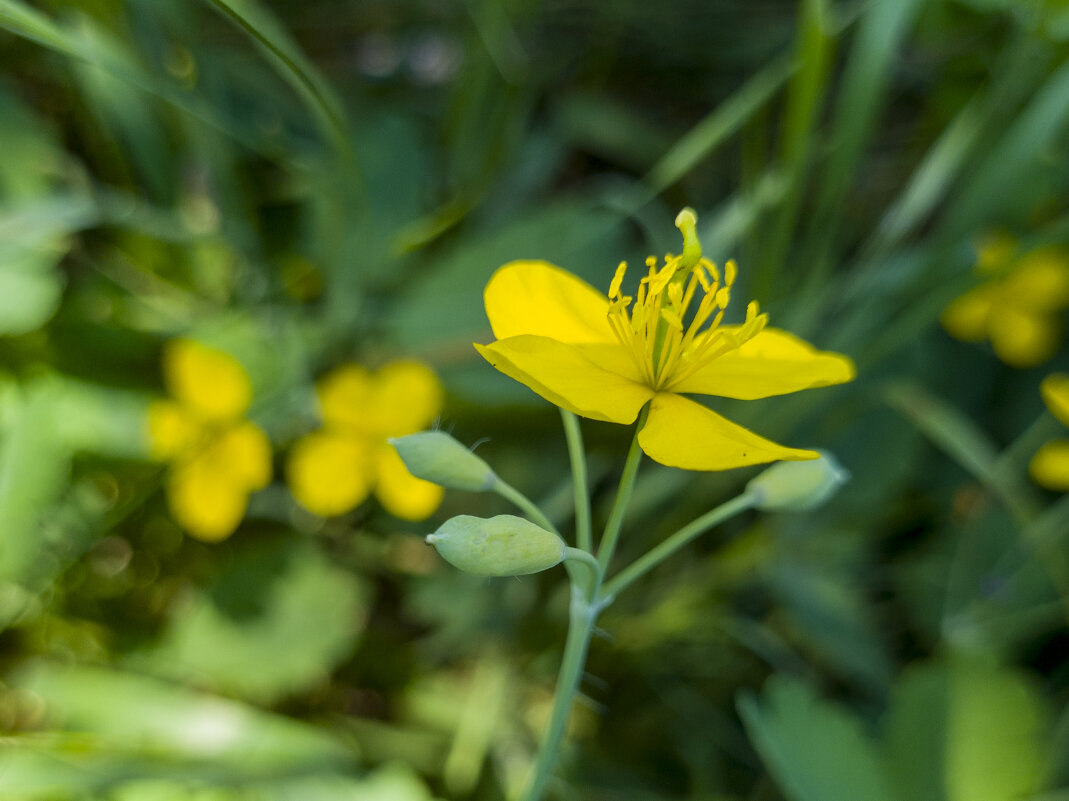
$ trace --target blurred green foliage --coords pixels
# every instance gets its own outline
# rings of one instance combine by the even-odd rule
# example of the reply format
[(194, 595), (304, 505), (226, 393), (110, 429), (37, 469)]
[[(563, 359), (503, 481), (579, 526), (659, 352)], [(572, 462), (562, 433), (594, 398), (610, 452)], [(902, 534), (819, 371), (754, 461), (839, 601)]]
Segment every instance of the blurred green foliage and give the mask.
[[(571, 493), (556, 412), (479, 360), (469, 343), (489, 338), (480, 293), (493, 269), (512, 258), (546, 258), (606, 287), (617, 263), (673, 248), (677, 208), (694, 206), (709, 256), (740, 260), (740, 291), (761, 301), (774, 322), (859, 362), (853, 385), (717, 409), (783, 443), (831, 449), (854, 476), (833, 503), (808, 515), (743, 516), (652, 574), (601, 618), (608, 638), (595, 641), (555, 794), (560, 798), (977, 801), (1063, 797), (1069, 784), (1068, 499), (1029, 484), (1028, 458), (1060, 429), (1039, 400), (1039, 380), (1069, 366), (1069, 346), (1039, 369), (1010, 369), (985, 346), (954, 342), (937, 325), (943, 307), (974, 285), (975, 242), (993, 228), (1008, 230), (1027, 247), (1069, 243), (1069, 8), (1059, 0), (799, 0), (496, 2), (173, 0), (0, 1), (0, 799), (48, 799), (359, 799), (504, 798), (522, 783), (546, 718), (567, 615), (560, 575), (481, 581), (444, 567), (418, 539), (451, 514), (510, 512), (500, 500), (457, 492), (423, 525), (393, 520), (371, 501), (345, 517), (320, 521), (294, 504), (279, 469), (230, 540), (209, 545), (186, 536), (168, 515), (144, 420), (148, 401), (164, 396), (159, 359), (166, 340), (189, 336), (234, 355), (256, 389), (250, 417), (271, 436), (278, 468), (295, 438), (317, 427), (313, 380), (338, 364), (417, 356), (436, 367), (449, 393), (442, 425), (465, 443), (490, 438), (478, 453), (567, 528)], [(620, 550), (626, 560), (741, 488), (753, 471), (698, 475), (645, 465)], [(625, 443), (612, 427), (585, 422), (596, 516), (605, 518)]]

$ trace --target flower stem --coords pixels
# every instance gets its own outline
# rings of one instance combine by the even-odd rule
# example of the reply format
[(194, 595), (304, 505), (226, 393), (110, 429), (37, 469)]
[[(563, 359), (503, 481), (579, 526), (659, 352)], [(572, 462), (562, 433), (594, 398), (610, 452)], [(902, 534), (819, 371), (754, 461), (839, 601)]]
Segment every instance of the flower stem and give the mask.
[(577, 416), (561, 407), (560, 412), (567, 441), (573, 478), (575, 517), (577, 546), (587, 552), (593, 551), (590, 504), (587, 482), (587, 472), (585, 455), (581, 431)]
[(634, 582), (703, 533), (739, 513), (752, 507), (756, 500), (756, 495), (745, 492), (709, 511), (683, 527), (627, 567), (605, 584), (602, 596), (608, 600), (614, 598)]
[(565, 566), (571, 576), (573, 584), (582, 588), (588, 602), (592, 604), (596, 603), (599, 589), (601, 585), (602, 572), (596, 558), (589, 552), (578, 548), (569, 547), (565, 548)]
[(569, 628), (549, 723), (543, 738), (532, 774), (524, 791), (520, 797), (520, 801), (538, 801), (542, 798), (561, 744), (574, 697), (577, 692), (599, 607), (588, 602), (580, 588), (573, 583), (569, 619)]
[(603, 573), (607, 570), (613, 555), (633, 489), (642, 452), (639, 446), (638, 438), (647, 417), (649, 407), (648, 403), (640, 413), (634, 437), (627, 458), (614, 505), (598, 548), (598, 561)]
[(495, 477), (495, 481), (490, 489), (510, 501), (529, 516), (532, 521), (549, 531), (559, 534), (557, 527), (550, 521), (534, 502), (499, 477)]

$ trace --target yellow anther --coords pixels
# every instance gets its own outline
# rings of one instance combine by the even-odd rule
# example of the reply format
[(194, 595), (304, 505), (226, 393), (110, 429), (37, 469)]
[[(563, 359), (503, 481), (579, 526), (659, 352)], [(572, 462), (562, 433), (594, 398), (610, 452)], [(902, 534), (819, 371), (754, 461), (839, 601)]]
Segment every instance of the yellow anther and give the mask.
[(668, 293), (669, 302), (678, 310), (682, 308), (683, 294), (683, 286), (679, 283), (674, 282), (669, 284), (667, 291)]
[(730, 287), (726, 285), (718, 290), (715, 295), (715, 304), (722, 309), (726, 309), (730, 301)]
[(677, 313), (673, 310), (665, 308), (661, 310), (661, 317), (673, 328), (680, 332), (684, 330), (683, 322)]
[(712, 285), (704, 265), (700, 263), (694, 268), (694, 273), (704, 292), (707, 293), (711, 291)]
[(609, 289), (608, 296), (611, 300), (620, 297), (620, 291), (623, 279), (625, 275), (627, 267), (626, 261), (621, 261), (617, 268)]
[(725, 283), (730, 286), (736, 281), (738, 267), (734, 260), (728, 260), (725, 265)]
[(668, 264), (663, 269), (651, 276), (650, 281), (650, 294), (656, 294), (662, 292), (673, 276), (675, 269), (674, 265)]

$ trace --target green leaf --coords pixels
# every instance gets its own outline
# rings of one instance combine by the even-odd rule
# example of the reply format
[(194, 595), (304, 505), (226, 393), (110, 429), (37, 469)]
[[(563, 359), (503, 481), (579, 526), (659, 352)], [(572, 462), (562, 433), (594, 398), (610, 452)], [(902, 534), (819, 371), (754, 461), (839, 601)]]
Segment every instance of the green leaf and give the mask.
[(1022, 193), (1031, 192), (1030, 187), (1042, 185), (1036, 181), (1050, 170), (1045, 155), (1064, 135), (1069, 123), (1069, 59), (1061, 63), (1020, 112), (1015, 115), (996, 145), (949, 204), (950, 211), (943, 225), (949, 236), (969, 236), (978, 226), (997, 220), (1001, 215), (1030, 206)]
[(0, 336), (20, 335), (36, 330), (46, 323), (58, 309), (62, 295), (64, 283), (59, 274), (50, 270), (42, 272), (36, 269), (20, 269), (19, 265), (6, 262), (0, 267)]
[(522, 217), (492, 232), (478, 231), (463, 240), (438, 260), (427, 264), (420, 276), (411, 282), (397, 304), (389, 325), (392, 335), (404, 345), (414, 349), (429, 344), (461, 348), (474, 359), (471, 341), (489, 330), (481, 300), (484, 287), (493, 272), (501, 265), (516, 259), (542, 259), (556, 263), (591, 281), (594, 285), (607, 287), (617, 263), (624, 253), (621, 243), (624, 222), (618, 215), (598, 210), (590, 200), (573, 198), (563, 200)]
[(663, 192), (681, 179), (740, 129), (759, 109), (763, 107), (788, 80), (795, 69), (789, 59), (783, 58), (775, 61), (765, 67), (720, 104), (673, 145), (643, 179), (643, 188), (638, 191), (634, 203), (636, 207)]
[(1049, 749), (1045, 741), (1044, 705), (1031, 680), (1022, 672), (998, 666), (983, 656), (958, 654), (946, 660), (914, 666), (905, 672), (892, 693), (887, 723), (888, 772), (902, 801), (1013, 801), (1031, 796), (1041, 788)]
[(350, 136), (341, 106), (329, 86), (289, 34), (269, 10), (254, 0), (206, 0), (241, 27), (268, 53), (276, 69), (282, 77), (294, 86), (323, 124), (329, 136), (342, 151), (352, 157), (349, 144)]
[(35, 385), (25, 390), (21, 398), (13, 404), (12, 417), (5, 436), (0, 443), (0, 578), (20, 583), (32, 570), (44, 544), (40, 536), (39, 525), (62, 493), (67, 479), (70, 455), (54, 428), (54, 393), (47, 386)]
[(134, 658), (133, 663), (163, 675), (213, 686), (224, 692), (267, 703), (308, 688), (323, 680), (331, 669), (350, 654), (360, 634), (366, 615), (366, 590), (353, 575), (331, 565), (318, 551), (307, 545), (292, 546), (284, 543), (261, 545), (243, 554), (233, 570), (221, 577), (212, 594), (194, 593), (176, 610), (159, 646)]
[(216, 760), (230, 763), (234, 772), (279, 771), (300, 767), (323, 767), (349, 761), (352, 752), (328, 733), (314, 727), (255, 709), (242, 703), (195, 692), (150, 677), (103, 667), (69, 666), (41, 662), (29, 664), (15, 674), (11, 684), (37, 694), (46, 703), (55, 720), (62, 721), (65, 730), (91, 735), (93, 744), (112, 752), (181, 760)]
[(893, 669), (884, 644), (880, 638), (878, 625), (862, 594), (854, 586), (847, 576), (828, 570), (820, 570), (812, 563), (807, 570), (792, 560), (780, 560), (770, 578), (772, 592), (780, 599), (793, 626), (810, 647), (831, 663), (846, 677), (878, 692), (890, 683)]
[(872, 741), (862, 729), (860, 722), (838, 706), (819, 699), (810, 688), (796, 680), (777, 676), (770, 679), (765, 688), (761, 702), (748, 695), (740, 698), (738, 704), (740, 714), (750, 737), (780, 789), (790, 801), (892, 801), (879, 756)]
[(914, 424), (920, 431), (964, 469), (985, 485), (995, 496), (1000, 498), (1018, 522), (1022, 523), (1035, 515), (1038, 505), (1036, 491), (1019, 479), (1008, 480), (997, 471), (998, 450), (989, 437), (966, 416), (948, 403), (936, 397), (914, 382), (903, 380), (886, 388), (885, 395), (888, 402)]
[(943, 666), (938, 664), (922, 664), (908, 667), (896, 682), (891, 694), (885, 728), (888, 776), (900, 801), (947, 801), (944, 783), (948, 707), (950, 691), (950, 678)]
[(269, 137), (229, 110), (211, 104), (201, 95), (190, 93), (178, 82), (155, 75), (127, 53), (127, 49), (120, 44), (103, 28), (84, 15), (79, 18), (79, 25), (59, 24), (41, 12), (17, 0), (0, 0), (0, 28), (69, 57), (93, 65), (134, 87), (158, 97), (177, 108), (214, 127), (248, 147), (272, 159), (287, 164), (292, 156), (281, 152)]
[(1046, 755), (1043, 727), (1043, 704), (1031, 682), (1020, 672), (996, 667), (974, 659), (962, 658), (951, 663), (946, 768), (947, 801), (1010, 801), (1027, 797), (1041, 788)]

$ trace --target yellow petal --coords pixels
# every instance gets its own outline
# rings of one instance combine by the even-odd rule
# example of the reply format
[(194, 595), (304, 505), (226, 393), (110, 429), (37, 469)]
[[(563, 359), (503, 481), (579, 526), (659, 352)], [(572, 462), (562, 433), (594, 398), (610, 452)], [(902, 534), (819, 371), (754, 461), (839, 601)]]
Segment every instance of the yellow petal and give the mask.
[(816, 451), (788, 448), (765, 439), (694, 402), (675, 394), (659, 393), (652, 400), (647, 422), (639, 434), (639, 443), (645, 453), (656, 461), (669, 466), (692, 470), (715, 471), (781, 460), (805, 460), (818, 458)]
[(540, 261), (515, 261), (500, 267), (491, 278), (484, 292), (486, 312), (498, 340), (521, 335), (538, 335), (569, 343), (603, 342), (610, 343), (617, 341), (607, 319), (609, 304), (607, 296), (576, 276), (556, 266)]
[[(852, 360), (840, 354), (818, 350), (800, 338), (780, 329), (766, 328), (739, 348), (715, 359), (692, 375), (676, 383), (669, 383), (667, 388), (673, 392), (706, 394), (747, 400), (785, 394), (805, 389), (842, 383), (854, 379), (856, 372)], [(686, 370), (685, 359), (679, 369)], [(721, 329), (732, 330), (731, 325)]]
[(296, 500), (308, 510), (323, 517), (335, 516), (353, 509), (370, 494), (375, 467), (371, 460), (369, 444), (360, 439), (334, 436), (321, 432), (306, 435), (296, 443), (290, 452), (286, 467), (287, 482)]
[(1058, 319), (1041, 313), (1033, 314), (1015, 306), (1007, 306), (992, 314), (989, 323), (989, 333), (994, 351), (1002, 361), (1014, 367), (1025, 368), (1045, 363), (1057, 352), (1060, 340), (1060, 325)]
[(435, 512), (441, 503), (444, 493), (443, 488), (430, 482), (416, 478), (410, 474), (394, 448), (389, 446), (379, 448), (377, 455), (377, 481), (375, 494), (385, 509), (394, 516), (405, 520), (416, 521), (424, 520)]
[(476, 349), (493, 367), (525, 385), (553, 404), (587, 418), (625, 424), (633, 422), (644, 404), (653, 394), (653, 390), (636, 380), (637, 372), (626, 351), (620, 345), (569, 345), (544, 337), (527, 335), (513, 337), (485, 346), (475, 345)]
[(940, 319), (944, 327), (951, 336), (966, 342), (981, 342), (987, 338), (989, 316), (996, 300), (997, 293), (993, 284), (985, 284), (968, 292), (951, 302), (942, 313)]
[(1069, 375), (1063, 374), (1052, 374), (1044, 379), (1041, 384), (1041, 394), (1050, 412), (1065, 425), (1069, 426)]
[(363, 413), (367, 407), (372, 393), (372, 375), (370, 371), (356, 364), (345, 364), (333, 370), (324, 376), (317, 382), (316, 389), (323, 421), (328, 426), (359, 429), (362, 425)]
[(202, 426), (190, 416), (186, 407), (173, 401), (161, 400), (150, 402), (147, 415), (148, 437), (152, 459), (171, 460), (195, 444), (202, 433)]
[(1019, 259), (1010, 275), (1002, 282), (1002, 295), (1010, 302), (1034, 311), (1059, 311), (1069, 305), (1069, 254), (1060, 248), (1049, 246), (1035, 249)]
[(234, 419), (241, 416), (250, 405), (252, 397), (252, 385), (247, 373), (237, 360), (228, 354), (188, 339), (178, 339), (168, 342), (163, 354), (163, 372), (165, 385), (172, 396), (180, 402), (188, 406), (204, 419), (216, 421)]
[(223, 430), (211, 447), (214, 457), (221, 462), (221, 466), (233, 479), (237, 483), (250, 491), (261, 489), (270, 483), (272, 471), (272, 454), (270, 442), (264, 432), (252, 422), (242, 421), (239, 425)]
[(371, 405), (367, 412), (368, 426), (382, 437), (402, 436), (426, 429), (441, 412), (445, 393), (435, 372), (426, 364), (411, 360), (401, 360), (385, 365), (376, 372)]
[(388, 364), (373, 373), (355, 364), (343, 366), (331, 372), (319, 382), (317, 389), (324, 421), (329, 426), (357, 431), (376, 439), (405, 435), (427, 428), (440, 412), (443, 403), (444, 391), (434, 371), (424, 363), (412, 360), (400, 360)]
[(1046, 488), (1064, 492), (1069, 491), (1069, 440), (1063, 439), (1047, 443), (1040, 448), (1030, 462), (1030, 472), (1035, 481)]
[(234, 481), (226, 471), (219, 471), (219, 465), (214, 459), (198, 457), (175, 465), (171, 470), (166, 487), (169, 506), (176, 521), (191, 535), (202, 540), (214, 542), (227, 538), (238, 527), (247, 507), (248, 493)]

